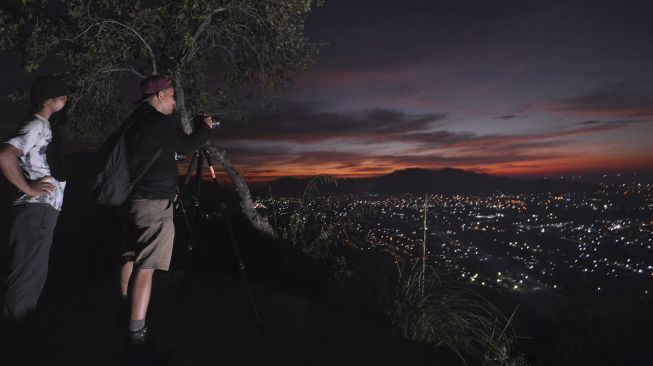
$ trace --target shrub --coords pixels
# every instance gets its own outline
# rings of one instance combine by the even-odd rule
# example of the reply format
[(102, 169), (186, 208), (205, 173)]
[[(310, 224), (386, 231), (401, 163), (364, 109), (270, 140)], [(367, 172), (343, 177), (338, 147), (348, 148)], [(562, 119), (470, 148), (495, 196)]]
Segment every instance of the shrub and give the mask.
[(498, 309), (478, 293), (469, 287), (456, 282), (443, 281), (432, 269), (427, 267), (426, 273), (422, 273), (422, 268), (416, 261), (408, 271), (398, 266), (400, 271), (395, 294), (388, 310), (393, 326), (405, 338), (435, 346), (446, 346), (453, 350), (466, 365), (466, 359), (470, 358), (484, 365), (497, 365), (514, 366), (527, 364), (520, 358), (513, 359), (511, 355), (514, 333), (511, 322), (515, 312), (508, 318), (504, 317)]

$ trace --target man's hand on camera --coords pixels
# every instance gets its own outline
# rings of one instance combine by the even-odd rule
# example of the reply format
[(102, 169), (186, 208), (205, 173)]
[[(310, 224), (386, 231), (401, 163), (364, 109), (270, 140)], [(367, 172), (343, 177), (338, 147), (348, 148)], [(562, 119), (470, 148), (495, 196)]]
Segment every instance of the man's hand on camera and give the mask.
[(194, 118), (195, 124), (203, 123), (209, 127), (210, 130), (213, 126), (213, 120), (212, 116), (208, 115), (197, 114)]
[(207, 125), (209, 129), (211, 129), (213, 125), (212, 117), (210, 116), (202, 116), (201, 119), (202, 117), (201, 121)]

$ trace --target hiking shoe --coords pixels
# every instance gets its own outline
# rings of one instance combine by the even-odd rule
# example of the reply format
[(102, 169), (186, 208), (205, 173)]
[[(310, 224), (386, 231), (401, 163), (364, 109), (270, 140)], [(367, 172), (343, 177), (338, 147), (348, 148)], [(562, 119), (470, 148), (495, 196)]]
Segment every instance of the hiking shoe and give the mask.
[(125, 352), (124, 357), (125, 361), (138, 363), (153, 364), (158, 364), (166, 362), (172, 359), (172, 350), (166, 348), (162, 348), (152, 341), (148, 334), (148, 329), (145, 327), (137, 331), (128, 331), (125, 340)]
[(141, 347), (145, 345), (149, 342), (148, 331), (148, 327), (143, 327), (142, 329), (135, 331), (128, 331), (126, 340), (128, 347)]

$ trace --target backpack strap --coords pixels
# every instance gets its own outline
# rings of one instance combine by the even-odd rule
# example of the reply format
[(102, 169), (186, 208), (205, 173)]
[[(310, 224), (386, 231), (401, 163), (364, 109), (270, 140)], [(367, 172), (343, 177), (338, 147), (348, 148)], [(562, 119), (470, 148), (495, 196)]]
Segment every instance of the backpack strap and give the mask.
[[(145, 111), (135, 115), (131, 115), (123, 124), (118, 131), (123, 139), (127, 131), (136, 120), (142, 116), (150, 112), (151, 111)], [(131, 185), (133, 186), (140, 181), (145, 174), (151, 167), (161, 154), (164, 147), (162, 146), (155, 154), (138, 176), (133, 180), (131, 181)]]
[(140, 181), (146, 172), (148, 172), (151, 167), (161, 154), (164, 148), (163, 145), (155, 154), (138, 176), (130, 183), (134, 185)]

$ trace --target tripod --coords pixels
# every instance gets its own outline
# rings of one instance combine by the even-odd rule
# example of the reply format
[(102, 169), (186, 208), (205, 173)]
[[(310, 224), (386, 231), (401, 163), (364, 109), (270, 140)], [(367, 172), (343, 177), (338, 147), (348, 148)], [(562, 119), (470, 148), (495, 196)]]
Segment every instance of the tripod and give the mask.
[[(188, 241), (186, 245), (186, 262), (187, 270), (190, 266), (190, 254), (193, 249), (194, 232), (196, 216), (199, 210), (203, 165), (206, 162), (217, 192), (219, 192), (219, 185), (208, 147), (203, 146), (197, 149), (194, 153), (191, 160), (181, 189), (178, 189), (178, 196), (175, 205), (175, 209), (182, 212), (188, 232)], [(261, 322), (248, 279), (245, 266), (242, 260), (238, 246), (236, 242), (226, 209), (225, 204), (219, 204), (219, 209), (218, 216), (222, 218), (228, 233), (238, 264), (239, 269), (245, 284), (249, 298), (255, 317), (259, 331), (262, 332), (262, 327)], [(196, 168), (196, 188), (192, 203), (192, 209), (189, 215), (183, 203), (183, 197), (186, 191), (189, 186), (193, 168)], [(185, 270), (182, 282), (182, 297), (184, 296), (186, 287), (186, 272)]]

